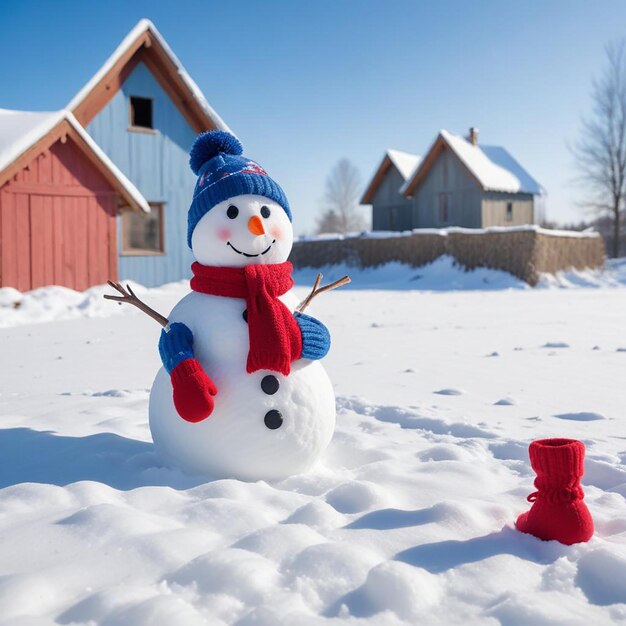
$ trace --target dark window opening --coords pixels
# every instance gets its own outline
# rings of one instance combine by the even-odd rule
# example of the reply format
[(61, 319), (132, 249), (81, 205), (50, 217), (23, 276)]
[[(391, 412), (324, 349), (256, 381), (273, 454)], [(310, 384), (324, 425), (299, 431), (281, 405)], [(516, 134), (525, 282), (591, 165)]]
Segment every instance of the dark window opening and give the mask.
[(127, 211), (122, 214), (122, 253), (129, 255), (151, 255), (164, 253), (164, 230), (163, 217), (164, 207), (162, 203), (150, 203), (151, 212), (149, 213)]
[(130, 119), (131, 127), (148, 128), (153, 130), (153, 101), (149, 98), (131, 96), (130, 101)]
[(508, 221), (512, 221), (513, 219), (513, 203), (511, 202), (507, 202), (506, 209), (506, 220)]

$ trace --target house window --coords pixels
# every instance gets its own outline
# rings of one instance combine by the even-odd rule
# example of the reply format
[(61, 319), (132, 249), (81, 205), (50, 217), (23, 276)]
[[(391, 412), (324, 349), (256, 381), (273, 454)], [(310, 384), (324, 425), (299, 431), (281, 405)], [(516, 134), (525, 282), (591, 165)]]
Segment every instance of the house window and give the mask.
[(449, 194), (445, 193), (440, 193), (439, 198), (438, 213), (439, 223), (443, 224), (447, 224), (449, 221)]
[(131, 128), (148, 129), (153, 129), (153, 100), (149, 98), (130, 96), (130, 124)]
[(506, 221), (512, 221), (513, 219), (513, 203), (511, 202), (507, 202), (506, 207)]
[(122, 214), (122, 255), (159, 255), (164, 254), (164, 203), (150, 203), (151, 209), (150, 213), (127, 211)]

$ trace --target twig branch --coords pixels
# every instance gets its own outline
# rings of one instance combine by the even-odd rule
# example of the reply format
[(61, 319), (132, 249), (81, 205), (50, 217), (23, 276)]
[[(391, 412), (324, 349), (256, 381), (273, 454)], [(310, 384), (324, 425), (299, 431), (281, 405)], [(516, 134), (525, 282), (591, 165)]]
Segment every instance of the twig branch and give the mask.
[(121, 296), (107, 295), (103, 295), (104, 299), (115, 301), (121, 304), (126, 303), (131, 304), (139, 309), (158, 322), (161, 326), (165, 327), (169, 324), (169, 320), (147, 305), (136, 296), (131, 287), (127, 284), (125, 289), (121, 284), (109, 280), (108, 284), (122, 295)]
[(328, 285), (321, 287), (319, 287), (322, 278), (322, 274), (318, 272), (313, 288), (306, 298), (295, 308), (298, 311), (303, 313), (314, 297), (322, 293), (335, 289), (351, 282), (350, 278), (346, 276)]
[[(158, 322), (161, 326), (166, 327), (170, 321), (139, 299), (128, 284), (124, 287), (119, 283), (108, 281), (109, 285), (122, 295), (121, 296), (109, 295), (107, 294), (103, 296), (105, 299), (115, 301), (120, 305), (125, 303), (130, 304), (136, 307)], [(308, 306), (314, 297), (322, 293), (335, 289), (351, 282), (349, 277), (346, 276), (328, 285), (321, 287), (319, 286), (323, 275), (318, 273), (313, 288), (306, 298), (299, 304), (296, 310), (302, 313)]]

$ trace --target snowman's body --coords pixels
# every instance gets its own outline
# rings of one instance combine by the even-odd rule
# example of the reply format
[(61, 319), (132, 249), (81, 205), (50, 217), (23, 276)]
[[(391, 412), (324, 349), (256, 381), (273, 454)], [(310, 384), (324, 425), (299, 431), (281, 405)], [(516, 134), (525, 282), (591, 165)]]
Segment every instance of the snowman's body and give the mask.
[[(335, 424), (335, 398), (331, 383), (321, 363), (304, 359), (294, 361), (289, 376), (266, 370), (246, 373), (246, 362), (249, 344), (247, 323), (244, 318), (245, 300), (191, 292), (176, 305), (169, 316), (170, 322), (183, 322), (193, 331), (195, 356), (218, 387), (214, 410), (210, 417), (200, 423), (190, 423), (180, 418), (173, 403), (170, 377), (162, 367), (157, 375), (150, 396), (150, 427), (155, 445), (165, 462), (191, 474), (201, 474), (213, 477), (231, 477), (246, 480), (275, 480), (306, 471), (318, 460), (331, 439)], [(269, 411), (279, 411), (283, 422), (278, 428), (269, 428), (264, 421)], [(262, 389), (261, 383), (266, 376), (276, 377), (278, 389), (270, 395)], [(289, 291), (279, 299), (293, 312), (299, 300)]]
[(335, 400), (332, 385), (320, 362), (330, 347), (330, 333), (320, 321), (305, 314), (293, 315), (298, 301), (292, 291), (291, 267), (287, 262), (293, 243), (291, 212), (283, 191), (258, 164), (242, 156), (240, 141), (225, 131), (210, 131), (199, 136), (191, 150), (190, 166), (198, 178), (188, 215), (188, 243), (196, 260), (190, 293), (174, 307), (158, 344), (164, 366), (157, 374), (151, 392), (149, 406), (150, 428), (157, 451), (167, 465), (207, 477), (252, 480), (277, 480), (308, 470), (321, 457), (333, 434), (335, 422)]

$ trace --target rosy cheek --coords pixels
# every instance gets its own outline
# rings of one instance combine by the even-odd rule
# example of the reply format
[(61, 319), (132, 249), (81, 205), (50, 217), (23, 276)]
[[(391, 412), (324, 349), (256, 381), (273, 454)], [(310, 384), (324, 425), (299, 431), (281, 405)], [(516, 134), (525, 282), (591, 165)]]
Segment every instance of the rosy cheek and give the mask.
[(228, 241), (231, 237), (232, 233), (229, 229), (223, 228), (218, 230), (217, 235), (220, 240), (224, 241)]
[(270, 231), (271, 234), (273, 238), (279, 240), (282, 236), (282, 231), (280, 227), (276, 226), (274, 226)]

